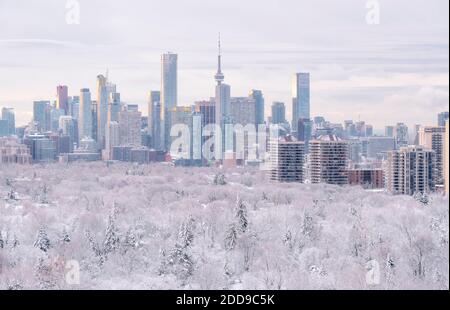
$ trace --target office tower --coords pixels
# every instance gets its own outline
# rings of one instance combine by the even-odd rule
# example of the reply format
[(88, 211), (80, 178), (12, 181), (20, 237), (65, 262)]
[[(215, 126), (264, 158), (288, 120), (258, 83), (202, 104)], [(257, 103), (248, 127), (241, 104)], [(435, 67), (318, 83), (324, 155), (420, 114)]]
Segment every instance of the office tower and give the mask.
[[(258, 125), (255, 118), (256, 102), (252, 97), (232, 97), (230, 100), (230, 119), (233, 124), (239, 124), (244, 126), (249, 125)], [(255, 126), (255, 130), (257, 129)]]
[(309, 143), (311, 139), (312, 135), (312, 128), (313, 124), (312, 120), (300, 118), (298, 121), (297, 129), (298, 127), (297, 135), (297, 139), (305, 144), (305, 154), (309, 153)]
[(80, 140), (86, 138), (92, 138), (92, 109), (91, 94), (88, 88), (84, 88), (80, 90), (80, 98), (79, 117), (78, 119), (79, 137)]
[(348, 169), (348, 146), (347, 142), (331, 134), (323, 135), (311, 141), (309, 146), (310, 154), (311, 183), (325, 183), (337, 185), (344, 185), (348, 184), (347, 167)]
[(359, 121), (355, 123), (356, 136), (359, 137), (365, 137), (366, 135), (366, 123), (363, 121)]
[(57, 132), (59, 128), (59, 121), (60, 117), (65, 115), (65, 111), (63, 110), (58, 109), (54, 108), (55, 109), (51, 109), (50, 114), (50, 128), (49, 128), (51, 132)]
[(414, 139), (413, 144), (416, 145), (420, 145), (419, 142), (419, 131), (421, 130), (421, 126), (420, 124), (416, 124), (415, 126), (414, 124)]
[(125, 107), (122, 111), (119, 112), (119, 127), (120, 145), (125, 146), (141, 146), (141, 116), (142, 118), (141, 112), (131, 108)]
[(362, 159), (362, 144), (361, 139), (353, 138), (348, 140), (347, 139), (349, 153), (348, 151), (348, 158), (350, 162), (350, 163), (354, 164), (356, 163), (360, 163)]
[(9, 122), (6, 120), (0, 119), (0, 137), (4, 137), (9, 136)]
[(252, 90), (250, 93), (249, 97), (253, 99), (255, 102), (255, 125), (258, 130), (258, 125), (266, 123), (265, 122), (265, 116), (264, 118), (265, 112), (265, 102), (263, 94), (261, 90)]
[(438, 126), (441, 127), (445, 127), (446, 123), (446, 122), (449, 118), (449, 113), (447, 110), (446, 112), (442, 112), (438, 114)]
[(346, 137), (349, 138), (357, 136), (356, 127), (356, 126), (353, 121), (354, 120), (345, 120), (344, 123), (344, 128)]
[(388, 137), (394, 137), (394, 131), (395, 127), (393, 126), (385, 126), (385, 136)]
[(216, 106), (215, 111), (216, 115), (215, 118), (216, 124), (221, 128), (221, 134), (222, 146), (221, 150), (216, 149), (216, 156), (221, 159), (225, 149), (225, 124), (231, 124), (230, 106), (231, 98), (231, 89), (229, 85), (223, 83), (224, 79), (224, 75), (221, 70), (221, 43), (219, 37), (218, 69), (215, 78), (216, 82), (217, 82), (215, 94), (215, 104)]
[(160, 91), (150, 91), (148, 99), (148, 134), (150, 135), (151, 139), (151, 144), (150, 142), (151, 147), (156, 148), (156, 144), (155, 141), (160, 140), (155, 137), (161, 133), (157, 132), (157, 127), (159, 131), (159, 129), (160, 115), (155, 112), (159, 112), (161, 111), (156, 111), (157, 109), (157, 105), (159, 105), (161, 100), (161, 95)]
[(276, 125), (282, 124), (286, 122), (286, 112), (284, 103), (280, 102), (273, 102), (272, 107), (272, 124), (278, 124)]
[(399, 148), (404, 146), (408, 146), (409, 142), (408, 127), (403, 123), (397, 123), (394, 130), (394, 136), (396, 139), (398, 149)]
[(118, 115), (121, 109), (121, 100), (120, 93), (115, 92), (111, 92), (110, 94), (109, 92), (109, 99), (107, 115), (107, 123), (118, 121)]
[(177, 145), (172, 145), (179, 137), (178, 135), (173, 137), (171, 136), (171, 132), (168, 133), (170, 138), (169, 141), (169, 150), (171, 155), (173, 159), (191, 159), (191, 139), (193, 119), (193, 115), (191, 107), (186, 107), (178, 106), (180, 107), (175, 107), (167, 111), (167, 119), (171, 129), (172, 127), (178, 125), (185, 125), (189, 130), (190, 137), (184, 137), (188, 139), (189, 145), (189, 149), (183, 148), (183, 144)]
[(204, 145), (204, 143), (211, 137), (209, 136), (203, 136), (203, 130), (207, 125), (211, 125), (211, 126), (216, 123), (215, 120), (215, 101), (213, 97), (209, 100), (199, 101), (195, 103), (195, 108), (194, 106), (195, 113), (199, 114), (201, 118), (201, 125), (200, 131), (201, 129), (201, 144)]
[(91, 126), (92, 130), (91, 137), (97, 142), (97, 146), (99, 146), (98, 133), (98, 102), (96, 101), (92, 101), (91, 104), (91, 118), (92, 122)]
[(444, 175), (445, 191), (446, 195), (449, 195), (450, 191), (449, 168), (450, 170), (449, 155), (450, 157), (449, 140), (449, 120), (447, 119), (445, 126), (445, 134), (444, 145), (445, 143), (444, 152)]
[(59, 85), (58, 87), (57, 85), (57, 95), (56, 108), (60, 110), (64, 111), (64, 115), (66, 115), (70, 114), (69, 107), (68, 87), (66, 86)]
[(107, 78), (102, 75), (97, 75), (97, 104), (95, 114), (96, 118), (92, 119), (96, 122), (95, 128), (96, 133), (93, 136), (94, 140), (96, 140), (102, 149), (104, 145), (105, 132), (108, 116), (109, 90)]
[(120, 127), (118, 122), (116, 121), (111, 121), (108, 126), (106, 130), (105, 143), (106, 158), (104, 159), (112, 159), (112, 152), (114, 147), (119, 146), (120, 146)]
[(161, 124), (161, 142), (166, 151), (168, 146), (167, 140), (169, 136), (168, 131), (171, 131), (166, 122), (166, 117), (165, 117), (167, 110), (171, 109), (177, 106), (178, 101), (177, 94), (178, 96), (177, 87), (177, 68), (178, 54), (166, 53), (161, 56), (161, 100), (160, 118)]
[(425, 127), (421, 127), (418, 134), (419, 138), (418, 144), (423, 147), (435, 152), (436, 182), (437, 185), (444, 185), (444, 158), (445, 136), (445, 127), (437, 127), (427, 126)]
[(2, 117), (1, 115), (2, 120), (6, 121), (7, 122), (6, 127), (7, 125), (7, 135), (15, 135), (15, 116), (14, 109), (12, 108), (8, 108), (4, 107), (3, 109), (2, 107)]
[(69, 140), (70, 146), (70, 152), (72, 152), (74, 148), (74, 145), (78, 145), (78, 132), (76, 124), (76, 120), (75, 120), (70, 116), (66, 115), (68, 116), (61, 116), (59, 119), (59, 129), (62, 134), (69, 137), (70, 141)]
[(69, 115), (73, 117), (73, 118), (77, 120), (79, 116), (79, 111), (80, 97), (78, 96), (71, 96), (73, 97), (69, 97)]
[(215, 124), (215, 102), (213, 97), (211, 100), (208, 100), (195, 102), (195, 109), (194, 107), (195, 112), (201, 114), (202, 124), (202, 128), (210, 124)]
[(40, 163), (46, 163), (54, 161), (56, 154), (56, 150), (55, 143), (45, 135), (39, 134), (31, 134), (33, 135), (28, 135), (24, 137), (23, 143), (29, 147), (33, 162)]
[(300, 118), (307, 119), (311, 119), (310, 112), (310, 73), (298, 73), (294, 75), (292, 86), (292, 96), (293, 100), (292, 111), (292, 130), (297, 132), (298, 121)]
[(46, 127), (47, 121), (47, 115), (46, 110), (47, 112), (47, 108), (50, 104), (50, 101), (37, 101), (33, 102), (33, 119), (36, 125), (37, 131), (42, 132), (46, 130), (47, 126)]
[(368, 137), (372, 137), (374, 133), (373, 130), (373, 126), (368, 124), (366, 124), (365, 127), (365, 136)]
[(276, 140), (274, 139), (270, 140), (269, 145), (270, 158), (269, 171), (269, 176), (272, 181), (283, 182), (297, 182), (302, 183), (304, 180), (304, 170), (303, 172), (305, 154), (304, 151), (304, 143), (297, 140), (293, 137), (289, 135)]
[(385, 158), (388, 152), (396, 149), (396, 140), (392, 137), (372, 136), (374, 137), (369, 137), (361, 139), (366, 149), (363, 152), (365, 157), (373, 159), (378, 159)]
[(387, 162), (385, 169), (386, 181), (386, 188), (391, 194), (413, 195), (417, 193), (427, 193), (435, 190), (435, 152), (419, 146), (406, 146), (394, 151), (389, 151)]

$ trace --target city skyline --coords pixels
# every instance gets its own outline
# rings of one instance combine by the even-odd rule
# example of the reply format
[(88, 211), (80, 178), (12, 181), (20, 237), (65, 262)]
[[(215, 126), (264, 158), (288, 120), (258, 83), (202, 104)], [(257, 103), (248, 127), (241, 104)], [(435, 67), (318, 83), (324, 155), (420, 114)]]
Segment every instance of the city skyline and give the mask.
[[(0, 1), (0, 8), (9, 10), (0, 10), (0, 44), (6, 56), (0, 64), (3, 73), (0, 78), (0, 106), (15, 108), (17, 125), (25, 125), (31, 118), (33, 100), (56, 100), (55, 85), (68, 85), (70, 95), (78, 95), (80, 88), (95, 89), (95, 77), (109, 67), (113, 81), (120, 86), (123, 101), (139, 104), (142, 111), (146, 111), (147, 93), (160, 87), (160, 55), (169, 50), (179, 55), (179, 105), (191, 105), (214, 95), (214, 81), (211, 77), (216, 70), (216, 39), (218, 30), (222, 33), (223, 67), (232, 90), (231, 96), (244, 96), (252, 89), (261, 89), (265, 98), (265, 118), (269, 116), (272, 102), (279, 101), (286, 105), (286, 119), (291, 119), (291, 78), (297, 72), (311, 72), (311, 116), (321, 115), (334, 122), (341, 122), (349, 118), (356, 120), (360, 117), (373, 125), (379, 132), (385, 125), (397, 123), (400, 114), (410, 128), (415, 124), (435, 124), (435, 114), (444, 111), (448, 104), (448, 3), (433, 0), (425, 5), (420, 1), (391, 3), (381, 2), (381, 21), (379, 25), (367, 25), (365, 19), (366, 12), (365, 1), (353, 1), (338, 5), (328, 1), (320, 1), (332, 7), (328, 13), (299, 1), (287, 1), (283, 7), (272, 0), (258, 6), (252, 1), (246, 2), (236, 14), (237, 25), (224, 25), (218, 14), (227, 14), (235, 4), (211, 4), (205, 1), (192, 1), (189, 5), (179, 2), (173, 10), (174, 27), (154, 27), (160, 19), (169, 18), (167, 5), (158, 3), (154, 7), (164, 13), (155, 20), (148, 21), (140, 11), (145, 12), (148, 4), (140, 2), (133, 8), (114, 10), (114, 14), (108, 15), (110, 8), (105, 8), (103, 22), (97, 27), (93, 27), (94, 14), (100, 2), (80, 2), (80, 25), (66, 25), (64, 6), (46, 0), (39, 4), (29, 4), (22, 1)], [(24, 6), (38, 12), (45, 9), (50, 18), (36, 27), (35, 17), (23, 10)], [(275, 13), (281, 18), (273, 18), (274, 30), (260, 22), (259, 30), (250, 24), (258, 17), (262, 20)], [(298, 19), (298, 28), (285, 19), (293, 14), (292, 9), (310, 17)], [(205, 20), (197, 21), (199, 6), (202, 15), (214, 21), (210, 27), (204, 27)], [(24, 76), (38, 77), (23, 91)], [(182, 28), (182, 24), (190, 21), (193, 31)], [(296, 32), (292, 29), (304, 29), (307, 23), (318, 26)], [(254, 14), (244, 19), (250, 8), (254, 9)], [(345, 38), (334, 33), (344, 31), (348, 34)], [(52, 30), (60, 24), (61, 31)], [(384, 115), (387, 107), (392, 113)], [(139, 27), (146, 30), (134, 32)], [(409, 10), (405, 14), (402, 5)], [(119, 11), (121, 23), (117, 21)]]

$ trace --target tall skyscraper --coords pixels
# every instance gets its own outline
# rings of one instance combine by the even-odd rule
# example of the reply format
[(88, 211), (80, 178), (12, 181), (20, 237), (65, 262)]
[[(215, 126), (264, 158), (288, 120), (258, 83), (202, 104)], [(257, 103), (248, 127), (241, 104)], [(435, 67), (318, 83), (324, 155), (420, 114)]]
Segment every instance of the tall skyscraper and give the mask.
[(157, 109), (157, 106), (160, 105), (161, 99), (161, 95), (160, 91), (150, 91), (148, 99), (148, 133), (151, 138), (151, 147), (158, 148), (156, 141), (160, 141), (159, 137), (160, 133), (160, 109)]
[(60, 110), (64, 111), (64, 115), (68, 115), (70, 111), (69, 110), (69, 102), (68, 91), (68, 87), (64, 85), (61, 85), (57, 86), (57, 95), (56, 108)]
[(59, 130), (61, 131), (62, 135), (68, 136), (69, 138), (69, 152), (72, 152), (74, 148), (74, 145), (78, 145), (78, 133), (76, 130), (76, 122), (71, 116), (67, 115), (59, 117)]
[(88, 138), (92, 138), (92, 109), (91, 94), (89, 89), (84, 88), (80, 90), (80, 98), (79, 117), (78, 121), (79, 135), (79, 139)]
[(450, 166), (449, 157), (450, 159), (449, 138), (450, 133), (449, 130), (450, 130), (449, 125), (449, 120), (446, 121), (445, 131), (445, 135), (444, 144), (445, 144), (444, 149), (444, 175), (445, 191), (446, 195), (450, 195), (450, 185), (449, 172)]
[(120, 127), (118, 122), (116, 121), (111, 121), (107, 127), (106, 131), (105, 142), (105, 159), (112, 159), (112, 156), (113, 148), (120, 145)]
[(50, 104), (50, 102), (48, 101), (37, 101), (33, 102), (33, 119), (36, 125), (38, 131), (41, 132), (45, 131), (47, 127), (47, 108)]
[(408, 126), (403, 123), (398, 123), (395, 128), (394, 131), (394, 137), (396, 138), (397, 146), (398, 148), (402, 147), (407, 146), (409, 145), (409, 141)]
[(446, 112), (442, 112), (438, 114), (438, 126), (441, 127), (445, 127), (446, 122), (449, 118), (449, 113), (447, 110)]
[[(111, 102), (111, 100), (116, 100), (115, 95), (111, 95), (116, 93), (116, 86), (113, 84), (108, 82), (108, 78), (102, 75), (98, 75), (97, 78), (97, 98), (96, 121), (96, 125), (97, 133), (94, 135), (97, 137), (97, 141), (100, 147), (103, 149), (105, 142), (105, 135), (106, 125), (108, 122), (108, 111), (110, 103), (120, 104), (120, 94), (119, 97), (119, 103), (115, 102)], [(118, 112), (114, 107), (110, 107), (112, 108), (111, 113)]]
[(178, 55), (171, 53), (166, 53), (161, 56), (161, 110), (160, 114), (161, 126), (161, 142), (164, 146), (164, 149), (167, 150), (168, 146), (168, 141), (170, 130), (166, 121), (166, 114), (168, 110), (173, 108), (177, 106), (178, 101), (177, 80), (177, 67)]
[(386, 181), (386, 187), (388, 191), (393, 194), (408, 195), (413, 195), (417, 193), (428, 193), (435, 190), (435, 152), (418, 146), (408, 146), (406, 147), (402, 147), (398, 150), (388, 152), (388, 157), (385, 169)]
[(134, 109), (130, 109), (126, 108), (119, 112), (119, 125), (120, 145), (125, 146), (141, 146), (142, 139), (141, 132), (141, 112)]
[(2, 120), (6, 121), (7, 123), (7, 135), (15, 135), (15, 116), (14, 109), (12, 108), (8, 108), (4, 107), (3, 109), (2, 107)]
[(431, 150), (435, 151), (436, 183), (438, 185), (444, 185), (444, 158), (445, 136), (445, 127), (437, 127), (427, 126), (419, 128), (418, 137), (418, 145)]
[(277, 125), (282, 124), (286, 122), (286, 111), (284, 103), (280, 102), (273, 102), (272, 107), (272, 121), (271, 119), (272, 124), (276, 124)]
[(215, 118), (216, 124), (221, 128), (222, 142), (222, 150), (216, 149), (216, 154), (219, 158), (223, 158), (223, 154), (225, 151), (225, 124), (231, 124), (231, 107), (230, 109), (231, 101), (231, 87), (228, 85), (223, 83), (224, 79), (224, 75), (221, 69), (221, 42), (219, 36), (219, 42), (218, 65), (217, 72), (215, 76), (215, 79), (217, 83), (216, 87), (215, 96), (215, 104), (216, 106), (215, 111), (216, 115)]
[(265, 120), (265, 102), (263, 94), (261, 90), (252, 90), (250, 93), (249, 97), (253, 99), (255, 102), (255, 125), (258, 130), (258, 125), (263, 124), (264, 124)]
[(348, 177), (347, 173), (348, 165), (348, 145), (346, 141), (342, 140), (334, 135), (330, 134), (328, 135), (323, 135), (314, 140), (310, 141), (310, 165), (311, 183), (324, 183), (338, 185), (344, 185), (348, 184)]
[(289, 135), (277, 140), (271, 140), (269, 143), (270, 160), (269, 171), (269, 175), (271, 180), (279, 182), (297, 182), (302, 183), (304, 180), (304, 143), (296, 140), (291, 136)]
[(293, 131), (297, 131), (298, 121), (300, 118), (307, 119), (311, 119), (310, 112), (310, 73), (295, 73), (292, 83), (292, 98), (293, 102), (292, 107), (292, 127)]
[(385, 136), (388, 137), (394, 137), (394, 131), (395, 127), (393, 126), (386, 126), (385, 129)]
[(305, 144), (305, 153), (309, 153), (309, 143), (311, 139), (312, 133), (312, 129), (313, 125), (312, 120), (308, 119), (304, 119), (302, 118), (298, 120), (298, 122), (297, 139)]

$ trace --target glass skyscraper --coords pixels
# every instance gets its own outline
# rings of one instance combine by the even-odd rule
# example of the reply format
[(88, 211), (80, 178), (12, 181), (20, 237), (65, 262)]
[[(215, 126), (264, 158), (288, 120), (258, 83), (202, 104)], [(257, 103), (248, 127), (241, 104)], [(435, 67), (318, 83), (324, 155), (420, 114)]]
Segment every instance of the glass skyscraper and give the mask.
[(310, 119), (310, 73), (298, 73), (294, 75), (292, 83), (292, 96), (293, 100), (292, 119), (292, 127), (293, 131), (298, 131), (298, 119)]

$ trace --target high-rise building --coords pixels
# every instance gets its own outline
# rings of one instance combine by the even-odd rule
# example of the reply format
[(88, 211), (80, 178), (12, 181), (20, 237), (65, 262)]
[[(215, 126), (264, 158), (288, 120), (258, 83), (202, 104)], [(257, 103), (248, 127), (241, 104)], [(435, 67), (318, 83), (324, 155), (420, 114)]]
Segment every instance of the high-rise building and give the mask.
[(161, 141), (163, 145), (165, 150), (167, 150), (168, 145), (167, 141), (169, 136), (168, 133), (170, 130), (166, 121), (166, 112), (170, 109), (176, 107), (178, 103), (177, 78), (177, 69), (178, 55), (171, 53), (166, 53), (161, 56), (161, 101), (160, 122), (161, 120)]
[(385, 158), (388, 152), (396, 149), (396, 140), (392, 137), (374, 136), (360, 139), (365, 149), (361, 151), (365, 157), (373, 159), (380, 159)]
[(157, 113), (160, 113), (160, 109), (157, 109), (157, 106), (160, 105), (161, 99), (161, 95), (160, 91), (150, 91), (148, 99), (148, 133), (151, 137), (151, 141), (150, 146), (157, 149), (157, 145), (155, 142), (160, 140), (156, 138), (161, 134), (159, 133), (160, 115)]
[(4, 107), (3, 109), (2, 107), (2, 120), (6, 121), (7, 125), (7, 135), (15, 135), (15, 116), (14, 109), (12, 108), (8, 108)]
[(112, 156), (113, 148), (117, 146), (120, 146), (120, 127), (118, 122), (116, 121), (111, 121), (108, 126), (106, 131), (105, 142), (106, 143), (105, 148), (105, 159), (110, 159), (114, 158)]
[(309, 143), (311, 139), (312, 135), (312, 130), (313, 124), (312, 120), (300, 118), (298, 121), (297, 139), (305, 144), (305, 153), (309, 153)]
[(120, 145), (125, 146), (141, 146), (141, 116), (142, 118), (141, 112), (134, 109), (126, 107), (121, 111), (119, 113), (119, 125)]
[(438, 124), (436, 124), (440, 127), (445, 127), (446, 122), (449, 118), (449, 113), (447, 110), (446, 112), (442, 112), (438, 114)]
[(425, 127), (421, 127), (418, 133), (418, 144), (423, 147), (431, 150), (435, 151), (435, 164), (436, 170), (435, 174), (436, 178), (436, 185), (444, 185), (444, 158), (445, 136), (445, 127), (437, 127), (427, 126)]
[(56, 108), (60, 110), (64, 111), (64, 115), (66, 115), (70, 114), (69, 107), (68, 87), (64, 85), (61, 85), (57, 86), (57, 95)]
[(366, 124), (365, 127), (365, 136), (368, 137), (372, 137), (374, 133), (374, 130), (372, 125)]
[(230, 119), (233, 124), (239, 124), (244, 126), (249, 125), (257, 125), (255, 117), (256, 101), (251, 97), (232, 97), (230, 101)]
[(394, 136), (396, 139), (397, 146), (398, 148), (409, 145), (409, 141), (408, 126), (403, 123), (398, 123), (395, 127), (394, 132)]
[(33, 119), (36, 125), (37, 130), (40, 132), (46, 131), (47, 127), (47, 109), (50, 105), (50, 101), (34, 101), (33, 104)]
[(98, 133), (98, 102), (94, 100), (94, 101), (91, 102), (91, 116), (92, 124), (91, 126), (92, 130), (91, 137), (96, 141), (97, 145), (97, 147), (99, 146)]
[(409, 146), (405, 147), (402, 147), (398, 150), (388, 152), (388, 157), (385, 169), (386, 181), (386, 188), (391, 194), (412, 195), (419, 193), (428, 193), (435, 190), (435, 152), (419, 146)]
[(298, 73), (294, 75), (292, 86), (292, 96), (293, 100), (292, 111), (292, 127), (293, 131), (297, 131), (298, 121), (300, 118), (307, 119), (311, 119), (310, 110), (310, 73)]
[(46, 163), (55, 161), (56, 151), (56, 147), (54, 141), (50, 139), (45, 135), (39, 134), (35, 134), (31, 135), (27, 135), (24, 139), (24, 144), (29, 147), (33, 162), (42, 163)]
[(289, 135), (276, 140), (272, 139), (269, 143), (269, 152), (270, 156), (269, 175), (271, 180), (279, 182), (297, 182), (302, 183), (304, 180), (304, 161), (305, 157), (304, 148), (304, 143), (295, 139), (295, 138)]
[(80, 97), (78, 96), (71, 96), (73, 97), (69, 97), (69, 115), (73, 117), (76, 120), (78, 120), (79, 115)]
[(253, 99), (255, 103), (255, 125), (258, 130), (258, 125), (266, 123), (265, 122), (265, 102), (263, 94), (261, 90), (252, 90), (250, 93), (249, 97)]
[(422, 126), (419, 124), (415, 124), (414, 127), (414, 139), (413, 144), (416, 145), (420, 145), (419, 142), (419, 131), (420, 131)]
[(89, 89), (84, 88), (80, 90), (80, 96), (79, 117), (78, 119), (79, 137), (80, 140), (86, 138), (92, 138), (92, 109), (91, 94)]
[(286, 122), (286, 111), (284, 103), (280, 102), (273, 102), (272, 107), (272, 121), (271, 119), (272, 124), (276, 124), (277, 125), (282, 124)]
[(97, 75), (97, 101), (96, 118), (94, 119), (96, 122), (96, 133), (94, 139), (97, 140), (98, 144), (103, 148), (105, 136), (105, 131), (108, 117), (109, 95), (109, 89), (108, 82), (106, 77), (102, 75)]
[(445, 143), (444, 152), (444, 175), (445, 191), (446, 195), (450, 195), (450, 183), (449, 174), (450, 164), (449, 159), (450, 155), (449, 142), (449, 136), (450, 134), (449, 129), (450, 131), (449, 124), (449, 120), (446, 121), (445, 130), (445, 134), (444, 145)]
[(394, 131), (395, 127), (393, 126), (386, 126), (385, 129), (385, 136), (388, 137), (394, 137)]
[(78, 132), (76, 124), (77, 122), (71, 116), (67, 115), (68, 116), (61, 116), (59, 119), (59, 129), (63, 135), (68, 136), (70, 145), (69, 149), (71, 153), (75, 147), (74, 146), (74, 145), (78, 145)]
[(348, 143), (334, 135), (328, 134), (330, 135), (323, 135), (314, 140), (310, 141), (310, 155), (311, 183), (324, 183), (338, 185), (344, 185), (348, 184), (348, 177), (347, 173), (348, 165)]

